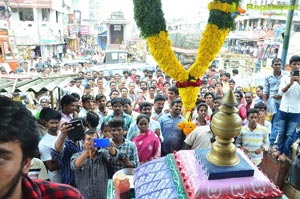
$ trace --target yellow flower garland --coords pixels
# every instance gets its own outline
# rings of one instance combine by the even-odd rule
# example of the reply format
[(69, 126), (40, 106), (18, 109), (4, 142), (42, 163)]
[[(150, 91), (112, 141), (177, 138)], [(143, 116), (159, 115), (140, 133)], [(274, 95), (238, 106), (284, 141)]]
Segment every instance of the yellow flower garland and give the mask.
[[(156, 36), (147, 37), (147, 40), (151, 53), (159, 65), (162, 70), (171, 77), (176, 80), (182, 82), (188, 81), (190, 75), (196, 79), (200, 78), (204, 74), (208, 67), (210, 63), (214, 58), (219, 51), (223, 44), (226, 37), (230, 30), (228, 29), (219, 29), (218, 26), (211, 24), (207, 24), (205, 31), (203, 33), (202, 38), (200, 42), (200, 47), (197, 56), (196, 61), (189, 70), (186, 70), (181, 64), (176, 57), (173, 51), (171, 46), (171, 42), (168, 37), (168, 33), (163, 31), (162, 31)], [(179, 91), (183, 104), (184, 108), (189, 112), (195, 105), (198, 93), (200, 88), (198, 87), (188, 87), (186, 88), (180, 88)]]
[(187, 81), (189, 76), (189, 74), (187, 70), (183, 67), (176, 57), (172, 48), (171, 43), (171, 42), (168, 37), (168, 32), (162, 31), (156, 36), (147, 37), (147, 41), (152, 55), (155, 59), (159, 65), (160, 68), (167, 74), (174, 79), (178, 81)]
[[(223, 44), (226, 37), (230, 30), (229, 28), (225, 29), (220, 29), (217, 25), (211, 24), (207, 24), (200, 41), (200, 46), (198, 50), (197, 57), (195, 63), (191, 66), (189, 70), (186, 70), (178, 60), (175, 55), (171, 45), (171, 42), (168, 37), (168, 32), (162, 31), (158, 35), (147, 37), (147, 41), (152, 55), (159, 65), (162, 70), (171, 77), (176, 80), (182, 82), (188, 81), (190, 76), (196, 79), (200, 78), (204, 74), (208, 67), (210, 63), (215, 57), (220, 50)], [(179, 88), (180, 95), (182, 99), (184, 108), (189, 112), (195, 105), (198, 93), (200, 88), (194, 87), (190, 87), (186, 88)], [(223, 11), (227, 13), (232, 12), (232, 5), (227, 3), (216, 2), (212, 2), (208, 4), (209, 10), (215, 9)]]
[(229, 29), (219, 29), (217, 25), (211, 24), (207, 24), (205, 30), (202, 35), (202, 38), (200, 42), (200, 48), (199, 48), (197, 56), (196, 61), (191, 67), (189, 71), (189, 74), (195, 78), (199, 78), (204, 74), (208, 67), (210, 63), (215, 57), (220, 50), (223, 44), (226, 37), (230, 30)]
[(197, 98), (200, 88), (201, 87), (186, 87), (182, 88), (178, 88), (181, 98), (182, 101), (185, 106), (184, 107), (186, 111), (191, 111), (195, 106)]
[[(152, 2), (134, 0), (137, 9), (134, 10), (138, 12), (137, 18), (141, 28), (144, 28), (142, 33), (147, 35), (146, 38), (152, 55), (157, 62), (160, 68), (168, 75), (179, 82), (196, 82), (205, 72), (221, 48), (228, 34), (233, 23), (233, 19), (231, 18), (231, 14), (236, 14), (239, 0), (227, 0), (222, 2), (221, 0), (215, 0), (209, 3), (208, 8), (212, 14), (213, 17), (209, 18), (208, 22), (201, 38), (196, 60), (188, 70), (184, 68), (177, 58), (172, 48), (171, 42), (168, 37), (168, 32), (163, 29), (159, 29), (159, 32), (154, 32), (159, 28), (165, 26), (163, 18), (155, 18), (156, 16), (150, 20), (160, 22), (151, 26), (144, 27), (145, 23), (145, 19), (147, 11), (153, 9), (161, 9), (161, 2), (159, 1), (152, 4)], [(196, 102), (200, 87), (196, 86), (190, 86), (190, 84), (185, 84), (188, 86), (179, 87), (179, 92), (183, 102), (183, 106), (187, 112), (191, 111), (194, 107)], [(179, 123), (179, 127), (183, 129), (187, 135), (194, 128), (190, 121), (186, 121), (182, 123)], [(159, 16), (163, 16), (161, 11)]]

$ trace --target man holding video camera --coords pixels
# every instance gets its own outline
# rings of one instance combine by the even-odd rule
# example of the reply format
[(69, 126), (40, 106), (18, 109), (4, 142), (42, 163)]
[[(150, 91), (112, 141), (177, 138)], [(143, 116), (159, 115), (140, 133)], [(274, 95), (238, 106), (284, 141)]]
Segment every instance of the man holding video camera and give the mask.
[(275, 157), (280, 161), (286, 161), (286, 160), (290, 154), (291, 150), (291, 146), (293, 143), (295, 135), (295, 131), (298, 124), (300, 120), (300, 108), (299, 104), (300, 94), (300, 80), (299, 76), (300, 60), (300, 56), (295, 55), (290, 58), (289, 62), (291, 69), (291, 74), (282, 77), (279, 88), (279, 93), (282, 97), (282, 99), (279, 110), (279, 125), (278, 146), (278, 150), (272, 154)]
[[(81, 151), (80, 145), (79, 144), (79, 140), (81, 140), (81, 138), (79, 138), (68, 136), (69, 132), (71, 134), (73, 129), (74, 130), (76, 130), (72, 124), (73, 123), (78, 121), (82, 123), (82, 119), (78, 119), (72, 119), (69, 123), (65, 122), (61, 124), (60, 129), (60, 134), (59, 134), (54, 146), (51, 150), (51, 156), (53, 160), (57, 161), (61, 170), (61, 183), (66, 184), (68, 184), (74, 187), (75, 187), (74, 173), (71, 169), (70, 164), (70, 159), (72, 156), (74, 154)], [(83, 136), (84, 132), (85, 129), (82, 129), (82, 132), (78, 132)], [(73, 132), (76, 133), (75, 131)]]
[(61, 171), (61, 183), (68, 184), (76, 187), (74, 176), (74, 171), (71, 169), (70, 162), (72, 155), (82, 150), (79, 141), (84, 137), (84, 133), (89, 129), (90, 130), (94, 129), (95, 130), (99, 122), (99, 118), (98, 114), (92, 111), (88, 111), (85, 120), (81, 118), (73, 119), (71, 121), (62, 123), (60, 127), (61, 132), (58, 137), (55, 143), (55, 148), (51, 149), (51, 153), (52, 159), (57, 161), (60, 167)]

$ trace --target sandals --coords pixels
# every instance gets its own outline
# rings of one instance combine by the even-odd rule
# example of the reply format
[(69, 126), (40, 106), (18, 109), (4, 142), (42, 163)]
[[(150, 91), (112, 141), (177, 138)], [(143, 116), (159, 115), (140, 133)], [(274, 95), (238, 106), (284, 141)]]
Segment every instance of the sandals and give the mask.
[(276, 158), (276, 159), (282, 155), (279, 151), (276, 151), (272, 153), (272, 157)]

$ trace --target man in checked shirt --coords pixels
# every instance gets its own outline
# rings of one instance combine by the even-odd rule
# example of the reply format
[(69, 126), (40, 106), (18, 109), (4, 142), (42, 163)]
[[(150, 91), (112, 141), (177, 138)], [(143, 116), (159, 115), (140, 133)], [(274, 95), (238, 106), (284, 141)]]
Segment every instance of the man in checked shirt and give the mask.
[(35, 119), (27, 108), (19, 102), (14, 101), (11, 99), (6, 97), (0, 96), (0, 111), (1, 115), (0, 120), (0, 178), (0, 198), (11, 199), (20, 199), (24, 198), (39, 199), (47, 198), (64, 199), (84, 199), (78, 190), (67, 185), (57, 184), (53, 182), (37, 180), (32, 180), (27, 176), (30, 166), (31, 160), (38, 146), (39, 138), (37, 131), (37, 124)]

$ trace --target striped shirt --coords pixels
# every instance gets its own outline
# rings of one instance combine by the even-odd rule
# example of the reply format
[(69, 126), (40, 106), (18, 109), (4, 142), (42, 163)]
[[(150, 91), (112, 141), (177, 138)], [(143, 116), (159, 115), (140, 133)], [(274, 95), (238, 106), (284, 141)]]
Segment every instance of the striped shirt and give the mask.
[(245, 148), (249, 151), (248, 155), (255, 164), (257, 165), (261, 162), (263, 157), (263, 153), (258, 154), (254, 154), (256, 150), (261, 148), (262, 147), (266, 150), (268, 150), (269, 146), (269, 140), (268, 135), (269, 133), (267, 128), (258, 124), (257, 125), (256, 127), (252, 132), (248, 126), (243, 126), (241, 130), (240, 134), (237, 138), (235, 143), (237, 147), (241, 147)]
[(106, 167), (109, 160), (115, 161), (119, 155), (118, 150), (116, 156), (111, 156), (106, 148), (101, 150), (97, 151), (92, 159), (86, 157), (84, 164), (81, 168), (76, 168), (75, 163), (76, 159), (84, 152), (75, 153), (71, 158), (71, 169), (75, 172), (75, 177), (76, 187), (86, 199), (106, 199), (108, 178), (107, 167)]
[(32, 179), (32, 180), (35, 179), (47, 180), (49, 179), (46, 168), (44, 164), (41, 160), (37, 158), (34, 158), (31, 160), (30, 167), (28, 174), (28, 177)]

